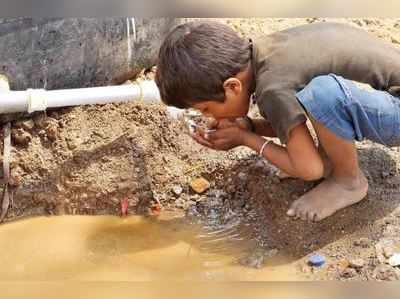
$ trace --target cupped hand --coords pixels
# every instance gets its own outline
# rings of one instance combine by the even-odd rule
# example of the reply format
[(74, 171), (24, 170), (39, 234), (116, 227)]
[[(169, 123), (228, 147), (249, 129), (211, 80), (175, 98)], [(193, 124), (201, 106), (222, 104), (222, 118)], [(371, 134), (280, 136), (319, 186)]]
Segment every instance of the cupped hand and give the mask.
[(246, 122), (241, 119), (222, 119), (218, 120), (212, 119), (207, 125), (207, 129), (197, 128), (195, 132), (191, 134), (191, 137), (197, 142), (202, 145), (212, 149), (219, 150), (228, 150), (238, 146), (242, 145), (243, 141), (242, 140), (243, 134), (249, 129)]
[(210, 144), (212, 149), (219, 150), (223, 150), (225, 151), (243, 145), (243, 141), (246, 130), (241, 129), (237, 126), (229, 126), (231, 127), (222, 128), (215, 130), (217, 131), (210, 132), (204, 135), (204, 139)]

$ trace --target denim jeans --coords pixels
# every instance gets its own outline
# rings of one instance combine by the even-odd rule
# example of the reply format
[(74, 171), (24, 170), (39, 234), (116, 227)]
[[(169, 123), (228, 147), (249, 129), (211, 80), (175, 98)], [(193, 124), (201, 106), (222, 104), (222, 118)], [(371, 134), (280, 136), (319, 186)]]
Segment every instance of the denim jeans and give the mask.
[(316, 77), (303, 89), (296, 94), (297, 98), (311, 117), (340, 137), (347, 140), (355, 140), (359, 141), (366, 139), (389, 146), (400, 146), (400, 99), (391, 95), (387, 91), (369, 90), (358, 87), (351, 81), (339, 76), (332, 74)]

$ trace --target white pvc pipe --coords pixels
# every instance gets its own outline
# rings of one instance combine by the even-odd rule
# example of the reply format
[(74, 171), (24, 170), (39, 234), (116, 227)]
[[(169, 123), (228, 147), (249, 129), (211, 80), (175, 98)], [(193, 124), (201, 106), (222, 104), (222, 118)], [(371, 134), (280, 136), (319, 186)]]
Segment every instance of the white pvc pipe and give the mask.
[[(151, 102), (155, 103), (160, 102), (160, 96), (159, 91), (154, 81), (141, 81), (117, 86), (97, 87), (73, 89), (53, 90), (48, 91), (43, 89), (29, 89), (25, 91), (11, 91), (0, 94), (0, 114), (5, 113), (24, 112), (26, 111), (30, 113), (37, 111), (43, 111), (49, 108), (53, 108), (69, 106), (112, 103), (139, 100), (146, 102)], [(171, 107), (166, 108), (172, 117), (177, 118), (183, 110)]]

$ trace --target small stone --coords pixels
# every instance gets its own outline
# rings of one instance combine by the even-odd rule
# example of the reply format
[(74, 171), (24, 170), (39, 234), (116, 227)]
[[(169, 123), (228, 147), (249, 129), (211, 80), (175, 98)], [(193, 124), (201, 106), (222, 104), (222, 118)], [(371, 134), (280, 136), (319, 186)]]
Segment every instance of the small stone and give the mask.
[(354, 259), (349, 261), (349, 267), (356, 269), (360, 269), (360, 268), (364, 267), (365, 263), (366, 262), (362, 259)]
[(358, 240), (354, 241), (354, 245), (357, 246), (364, 248), (369, 248), (367, 247), (371, 246), (371, 241), (367, 238), (361, 238)]
[(381, 174), (382, 178), (386, 178), (389, 177), (390, 173), (386, 171), (383, 171)]
[(347, 268), (345, 269), (340, 272), (340, 276), (344, 278), (351, 278), (356, 276), (357, 275), (357, 271), (355, 269), (351, 268)]
[(195, 191), (195, 192), (200, 194), (204, 192), (208, 189), (210, 188), (210, 184), (206, 179), (202, 178), (197, 178), (193, 180), (190, 183), (191, 188)]
[(393, 247), (391, 246), (387, 246), (383, 247), (383, 253), (385, 257), (389, 259), (390, 258), (394, 255), (395, 251)]
[(321, 255), (317, 254), (310, 257), (309, 257), (308, 261), (310, 265), (316, 267), (320, 267), (324, 265), (326, 261), (325, 257)]
[(376, 279), (386, 281), (392, 281), (400, 278), (398, 276), (394, 269), (391, 266), (383, 264), (379, 264), (374, 270), (373, 273), (373, 277)]
[(247, 174), (243, 172), (241, 172), (238, 174), (238, 178), (242, 181), (246, 181), (247, 179)]
[(67, 145), (70, 150), (72, 150), (76, 148), (77, 148), (77, 146), (76, 142), (72, 139), (68, 139), (67, 141)]
[(50, 125), (46, 127), (46, 133), (48, 138), (53, 141), (56, 140), (58, 133), (58, 126), (53, 124), (50, 124)]
[(179, 196), (183, 191), (183, 188), (181, 186), (177, 185), (176, 185), (172, 187), (172, 191), (173, 191), (175, 195)]
[(375, 245), (375, 250), (376, 256), (379, 262), (383, 264), (384, 262), (385, 264), (386, 259), (383, 253), (383, 249), (381, 245), (381, 243), (380, 245), (379, 243)]
[(35, 124), (33, 120), (31, 119), (27, 119), (29, 120), (20, 121), (16, 122), (16, 126), (19, 128), (21, 128), (25, 130), (30, 130), (34, 128)]
[(307, 265), (303, 265), (300, 270), (302, 271), (300, 272), (307, 274), (312, 272), (312, 269)]
[(388, 260), (390, 266), (395, 267), (400, 266), (400, 255), (399, 253), (395, 253), (389, 258), (389, 262)]
[(175, 206), (178, 208), (184, 208), (185, 206), (185, 201), (181, 199), (177, 199), (175, 202)]
[(399, 186), (400, 184), (400, 177), (399, 175), (395, 175), (397, 176), (394, 176), (388, 179), (387, 182), (388, 184), (393, 186), (394, 187)]
[(29, 144), (31, 142), (32, 138), (31, 134), (21, 129), (13, 129), (12, 132), (12, 138), (14, 143), (20, 145), (25, 146)]
[(350, 265), (349, 261), (345, 259), (341, 260), (337, 263), (338, 268), (342, 270), (343, 270), (349, 267)]
[(45, 114), (41, 113), (40, 113), (35, 116), (34, 117), (34, 122), (37, 127), (41, 128), (45, 128), (47, 124), (47, 116)]
[(400, 39), (397, 38), (392, 36), (391, 39), (392, 43), (399, 44), (400, 44)]
[(279, 252), (279, 250), (275, 248), (276, 249), (273, 249), (266, 251), (264, 255), (266, 256), (264, 257), (268, 257), (268, 258), (276, 256)]

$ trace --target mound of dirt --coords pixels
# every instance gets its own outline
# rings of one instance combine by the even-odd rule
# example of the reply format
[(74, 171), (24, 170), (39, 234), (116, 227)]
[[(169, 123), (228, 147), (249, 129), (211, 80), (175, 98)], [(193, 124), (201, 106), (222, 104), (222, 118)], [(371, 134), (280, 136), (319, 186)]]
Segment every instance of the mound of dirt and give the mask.
[[(179, 123), (169, 118), (163, 106), (138, 103), (125, 103), (69, 108), (45, 113), (37, 113), (31, 118), (12, 122), (12, 134), (13, 148), (11, 156), (11, 174), (15, 187), (14, 201), (7, 218), (40, 213), (58, 214), (62, 213), (97, 214), (109, 213), (116, 214), (120, 211), (119, 203), (124, 197), (128, 197), (130, 206), (138, 208), (142, 211), (153, 202), (159, 201), (167, 206), (174, 197), (173, 186), (178, 185), (187, 191), (188, 187), (187, 177), (183, 174), (195, 163), (208, 161), (205, 149), (193, 143), (189, 137), (183, 133)], [(199, 175), (205, 165), (200, 169), (195, 170), (189, 175)]]

